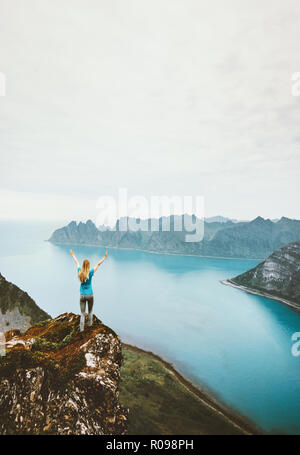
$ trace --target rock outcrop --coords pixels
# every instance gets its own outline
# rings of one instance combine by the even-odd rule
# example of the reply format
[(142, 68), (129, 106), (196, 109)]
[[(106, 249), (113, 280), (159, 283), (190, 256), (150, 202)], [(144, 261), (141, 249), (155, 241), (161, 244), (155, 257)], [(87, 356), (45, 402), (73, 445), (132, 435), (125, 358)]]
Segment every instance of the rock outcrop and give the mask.
[(289, 303), (300, 310), (300, 242), (294, 242), (286, 245), (273, 252), (266, 260), (254, 268), (246, 272), (227, 281), (230, 284), (245, 288), (245, 290), (254, 291), (263, 295), (273, 296), (279, 300)]
[(0, 434), (60, 434), (64, 435), (75, 434), (125, 434), (127, 430), (127, 411), (120, 406), (118, 397), (119, 390), (120, 367), (122, 360), (122, 347), (119, 337), (108, 327), (104, 325), (94, 315), (93, 326), (85, 329), (83, 333), (79, 333), (79, 317), (71, 313), (65, 313), (55, 318), (33, 325), (23, 335), (17, 330), (6, 332), (6, 355), (0, 358)]
[[(294, 220), (283, 217), (277, 222), (259, 217), (249, 222), (204, 222), (204, 237), (202, 241), (194, 242), (185, 242), (186, 231), (176, 231), (174, 227), (178, 221), (183, 225), (183, 221), (179, 216), (163, 217), (158, 220), (158, 231), (150, 231), (150, 220), (140, 220), (140, 230), (123, 230), (127, 222), (126, 218), (117, 221), (115, 230), (109, 229), (105, 230), (101, 226), (99, 230), (91, 220), (86, 223), (72, 221), (66, 226), (55, 231), (49, 240), (55, 244), (76, 245), (90, 245), (117, 248), (127, 248), (165, 253), (234, 258), (265, 258), (276, 249), (290, 242), (300, 241), (300, 220)], [(166, 231), (162, 229), (163, 221), (170, 225), (170, 229)]]
[(8, 282), (0, 273), (0, 332), (5, 332), (11, 329), (18, 329), (25, 332), (32, 324), (50, 318), (50, 316), (38, 306), (35, 302), (28, 294), (12, 283)]

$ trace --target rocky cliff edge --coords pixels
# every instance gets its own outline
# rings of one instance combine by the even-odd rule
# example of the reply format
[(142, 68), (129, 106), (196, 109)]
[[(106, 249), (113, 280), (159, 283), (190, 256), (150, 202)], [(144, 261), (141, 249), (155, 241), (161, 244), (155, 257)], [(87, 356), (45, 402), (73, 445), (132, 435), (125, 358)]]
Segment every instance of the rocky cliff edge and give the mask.
[(122, 346), (119, 338), (113, 331), (94, 316), (93, 326), (82, 333), (79, 332), (79, 316), (71, 313), (66, 313), (54, 318), (32, 325), (24, 334), (17, 330), (12, 330), (6, 333), (6, 355), (0, 357), (0, 434), (127, 434), (127, 412), (119, 403), (119, 390), (120, 368), (122, 360)]

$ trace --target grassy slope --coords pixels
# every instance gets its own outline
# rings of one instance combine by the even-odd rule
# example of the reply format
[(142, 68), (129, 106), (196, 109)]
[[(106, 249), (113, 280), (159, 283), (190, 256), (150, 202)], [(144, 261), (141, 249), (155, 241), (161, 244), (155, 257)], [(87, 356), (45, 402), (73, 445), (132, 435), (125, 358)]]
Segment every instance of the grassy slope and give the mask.
[(222, 416), (207, 406), (195, 395), (186, 389), (175, 376), (158, 361), (145, 354), (137, 352), (127, 348), (123, 348), (124, 363), (121, 369), (120, 400), (121, 404), (130, 409), (129, 418), (129, 434), (150, 434), (155, 435), (166, 434), (170, 435), (199, 434), (244, 434)]

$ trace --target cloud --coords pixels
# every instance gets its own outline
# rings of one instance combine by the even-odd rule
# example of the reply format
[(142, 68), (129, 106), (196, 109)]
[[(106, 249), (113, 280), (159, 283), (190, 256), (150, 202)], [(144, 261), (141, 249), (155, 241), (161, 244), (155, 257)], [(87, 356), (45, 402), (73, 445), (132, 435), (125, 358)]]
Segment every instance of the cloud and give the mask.
[(95, 200), (89, 200), (85, 198), (73, 197), (68, 197), (52, 194), (37, 193), (21, 192), (5, 190), (0, 190), (0, 204), (1, 208), (0, 219), (47, 221), (51, 219), (63, 223), (69, 222), (72, 219), (80, 219), (85, 221), (91, 218), (95, 219), (98, 213)]
[[(20, 196), (25, 192), (29, 216), (39, 194), (46, 194), (54, 200), (47, 213), (50, 218), (56, 217), (55, 200), (65, 201), (65, 213), (72, 212), (66, 199), (86, 199), (87, 207), (102, 194), (114, 194), (119, 187), (127, 187), (132, 194), (198, 194), (206, 196), (207, 216), (217, 213), (246, 219), (259, 214), (271, 217), (299, 216), (294, 193), (300, 194), (297, 172), (300, 162), (298, 150), (300, 98), (291, 97), (291, 72), (300, 71), (299, 39), (300, 13), (297, 0), (273, 0), (271, 9), (269, 0), (228, 0), (225, 7), (221, 1), (175, 0), (169, 2), (132, 0), (95, 1), (69, 0), (47, 2), (47, 7), (36, 0), (17, 1), (6, 4), (0, 19), (0, 40), (5, 43), (0, 52), (0, 71), (6, 74), (6, 97), (0, 97), (0, 180), (2, 189)], [(9, 216), (9, 203), (2, 208), (2, 217)]]

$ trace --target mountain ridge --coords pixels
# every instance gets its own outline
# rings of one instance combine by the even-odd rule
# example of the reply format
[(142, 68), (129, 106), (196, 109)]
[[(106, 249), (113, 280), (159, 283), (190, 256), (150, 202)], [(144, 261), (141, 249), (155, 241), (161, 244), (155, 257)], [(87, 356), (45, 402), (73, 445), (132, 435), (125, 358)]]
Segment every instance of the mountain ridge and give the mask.
[(3, 332), (7, 331), (11, 326), (15, 329), (26, 330), (33, 324), (52, 317), (41, 309), (27, 293), (14, 284), (6, 280), (0, 272), (0, 331)]
[(280, 301), (300, 312), (300, 242), (292, 242), (274, 251), (269, 257), (255, 267), (233, 278), (224, 281), (223, 284), (228, 284), (246, 291)]
[[(60, 228), (53, 232), (49, 241), (58, 244), (100, 246), (108, 248), (133, 249), (159, 253), (191, 255), (209, 257), (264, 259), (276, 249), (293, 241), (300, 241), (300, 221), (283, 217), (276, 222), (259, 216), (250, 221), (204, 222), (204, 238), (199, 242), (185, 242), (186, 229), (177, 232), (174, 228), (176, 218), (172, 215), (168, 220), (171, 228), (168, 232), (162, 229), (163, 218), (169, 217), (162, 217), (158, 219), (159, 231), (149, 231), (140, 229), (124, 231), (120, 229), (120, 219), (116, 224), (116, 229), (99, 230), (90, 219), (85, 223), (72, 221), (67, 226)], [(147, 227), (150, 223), (150, 219), (141, 221), (141, 227)]]

